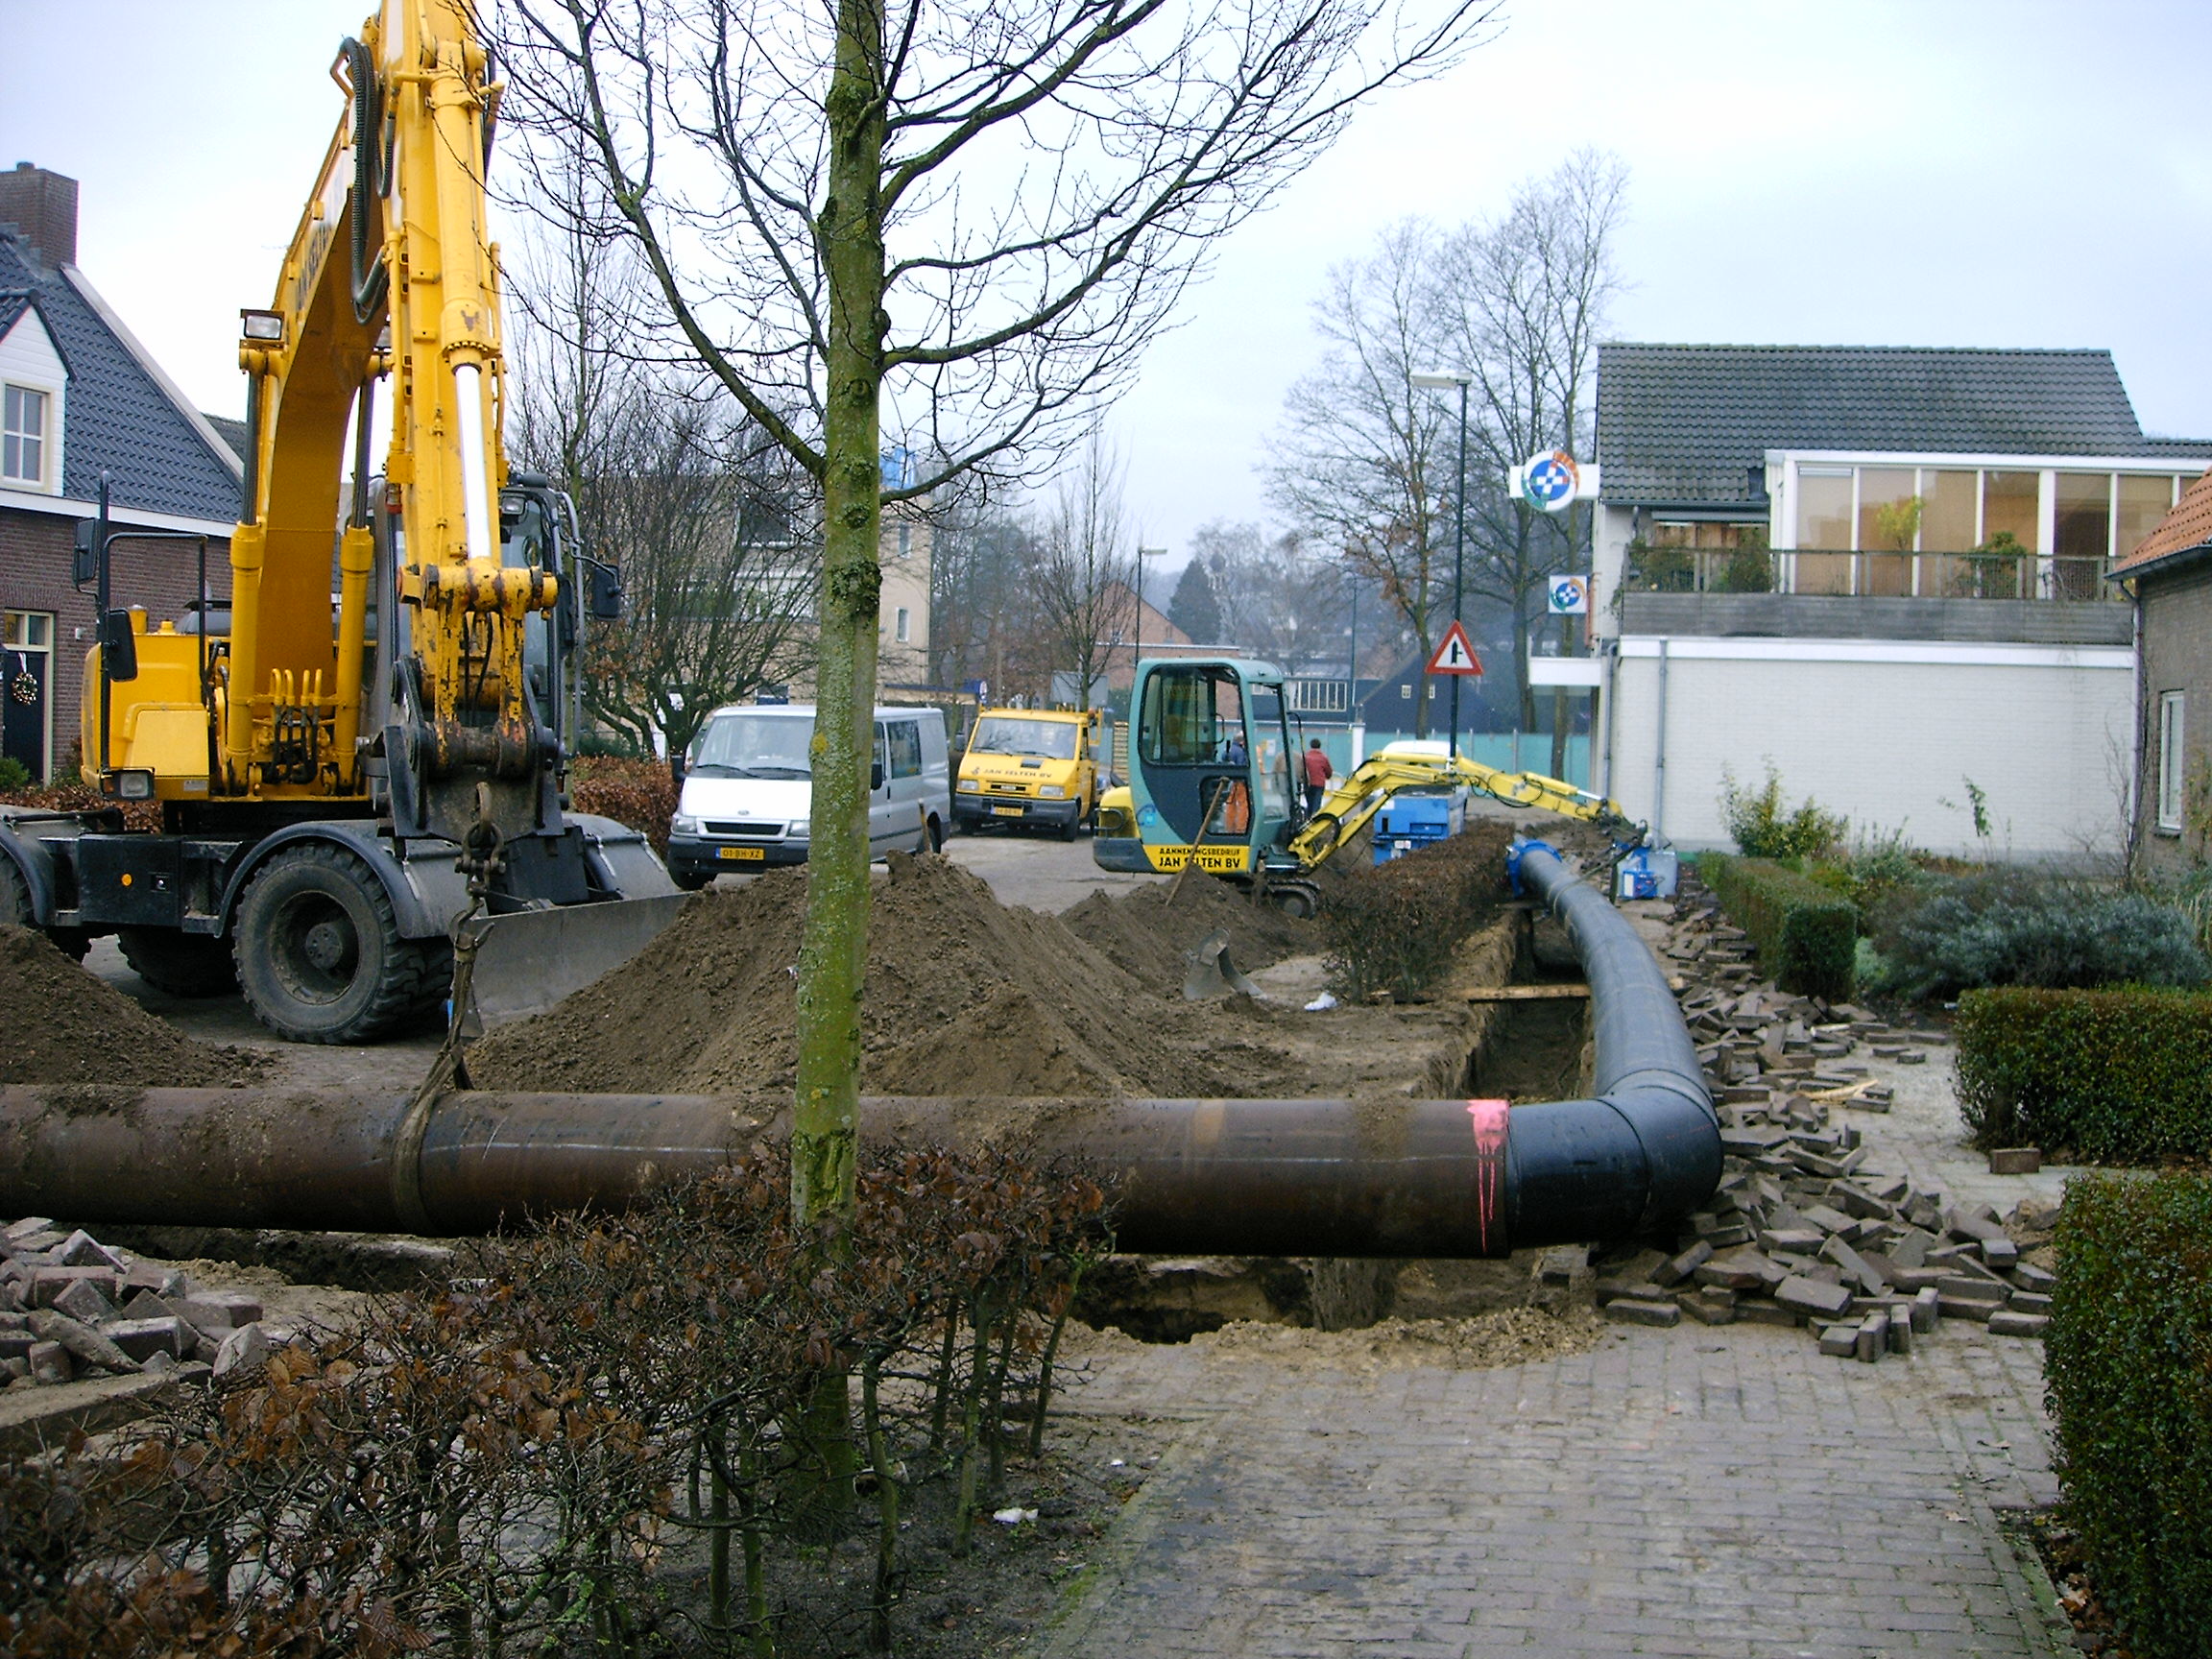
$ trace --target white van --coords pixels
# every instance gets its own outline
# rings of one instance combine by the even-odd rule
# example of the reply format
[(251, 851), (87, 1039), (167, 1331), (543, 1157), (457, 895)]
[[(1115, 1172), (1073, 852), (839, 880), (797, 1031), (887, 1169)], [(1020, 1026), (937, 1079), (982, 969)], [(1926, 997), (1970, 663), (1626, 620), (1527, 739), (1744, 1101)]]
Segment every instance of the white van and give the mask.
[[(678, 885), (695, 891), (722, 873), (805, 862), (809, 846), (811, 785), (810, 745), (816, 709), (810, 705), (737, 705), (717, 709), (703, 727), (687, 757), (686, 773), (671, 829), (665, 863)], [(951, 817), (949, 751), (944, 715), (937, 708), (876, 708), (869, 814), (870, 856), (879, 858), (893, 851), (938, 850)]]

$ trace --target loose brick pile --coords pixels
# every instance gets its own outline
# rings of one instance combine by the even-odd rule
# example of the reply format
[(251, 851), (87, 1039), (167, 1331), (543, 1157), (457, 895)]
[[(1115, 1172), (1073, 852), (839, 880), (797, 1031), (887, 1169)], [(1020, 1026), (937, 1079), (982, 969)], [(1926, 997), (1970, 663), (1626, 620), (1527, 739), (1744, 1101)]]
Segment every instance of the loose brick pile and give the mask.
[(217, 1376), (259, 1366), (273, 1348), (259, 1300), (250, 1293), (196, 1289), (182, 1272), (135, 1259), (130, 1253), (103, 1245), (83, 1230), (62, 1232), (47, 1217), (32, 1216), (0, 1228), (0, 1387), (56, 1385), (83, 1378), (170, 1371), (202, 1361)]
[(1861, 1008), (1783, 993), (1759, 975), (1747, 938), (1688, 875), (1662, 951), (1719, 1111), (1724, 1154), (1723, 1176), (1711, 1204), (1691, 1217), (1669, 1251), (1647, 1243), (1615, 1251), (1596, 1261), (1595, 1295), (1607, 1317), (1622, 1322), (1671, 1327), (1685, 1315), (1707, 1324), (1758, 1323), (1808, 1328), (1825, 1353), (1872, 1362), (1936, 1332), (1939, 1318), (1968, 1319), (2005, 1336), (2040, 1337), (2046, 1324), (2053, 1273), (2022, 1255), (2048, 1241), (2052, 1213), (2031, 1201), (2013, 1212), (2009, 1227), (1986, 1206), (1958, 1206), (1876, 1168), (1859, 1129), (1840, 1120), (1840, 1108), (1887, 1114), (1893, 1094), (1851, 1058), (1863, 1050), (1907, 1065), (1924, 1063), (1929, 1043), (1949, 1041), (1944, 1033), (1896, 1029)]

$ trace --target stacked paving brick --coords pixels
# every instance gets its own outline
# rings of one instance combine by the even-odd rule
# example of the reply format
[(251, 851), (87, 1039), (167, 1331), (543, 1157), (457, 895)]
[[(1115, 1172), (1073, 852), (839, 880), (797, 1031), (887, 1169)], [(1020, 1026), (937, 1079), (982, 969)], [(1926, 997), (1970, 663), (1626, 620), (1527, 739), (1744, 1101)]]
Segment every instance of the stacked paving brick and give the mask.
[(248, 1293), (196, 1289), (184, 1274), (103, 1245), (83, 1230), (63, 1232), (48, 1218), (33, 1216), (0, 1228), (0, 1386), (53, 1385), (86, 1378), (173, 1371), (202, 1361), (217, 1376), (260, 1365), (272, 1349), (259, 1300)]
[(2047, 1323), (2053, 1273), (2022, 1257), (2049, 1238), (2050, 1214), (2031, 1202), (2014, 1211), (2009, 1227), (1988, 1207), (1958, 1206), (1876, 1168), (1857, 1128), (1839, 1121), (1839, 1108), (1887, 1113), (1892, 1092), (1851, 1059), (1863, 1050), (1908, 1065), (1925, 1063), (1928, 1043), (1948, 1040), (1943, 1033), (1898, 1030), (1859, 1007), (1786, 994), (1759, 976), (1747, 936), (1728, 924), (1711, 896), (1687, 877), (1662, 952), (1719, 1108), (1724, 1157), (1722, 1180), (1709, 1207), (1692, 1216), (1670, 1251), (1650, 1246), (1613, 1253), (1597, 1261), (1596, 1298), (1608, 1318), (1670, 1327), (1686, 1315), (1706, 1324), (1758, 1323), (1807, 1328), (1826, 1354), (1874, 1362), (1887, 1354), (1908, 1354), (1945, 1318), (1972, 1321), (2000, 1335), (2040, 1337)]

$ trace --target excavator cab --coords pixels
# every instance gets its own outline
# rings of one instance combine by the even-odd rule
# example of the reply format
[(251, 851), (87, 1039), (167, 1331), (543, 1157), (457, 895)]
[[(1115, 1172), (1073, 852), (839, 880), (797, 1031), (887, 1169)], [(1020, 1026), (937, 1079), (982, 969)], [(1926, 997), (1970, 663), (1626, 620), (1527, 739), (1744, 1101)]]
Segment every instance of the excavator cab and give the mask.
[(1179, 871), (1189, 866), (1250, 881), (1279, 863), (1290, 872), (1286, 850), (1294, 822), (1293, 755), (1281, 673), (1266, 664), (1234, 658), (1146, 661), (1137, 666), (1128, 786), (1111, 793), (1103, 806), (1093, 856), (1101, 868), (1143, 873)]

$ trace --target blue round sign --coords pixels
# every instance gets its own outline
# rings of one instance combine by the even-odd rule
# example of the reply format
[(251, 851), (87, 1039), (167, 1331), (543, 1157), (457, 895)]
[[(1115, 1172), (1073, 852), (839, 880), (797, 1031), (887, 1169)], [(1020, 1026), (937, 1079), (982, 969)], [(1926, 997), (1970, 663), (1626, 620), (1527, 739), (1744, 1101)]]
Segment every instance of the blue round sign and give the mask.
[(1576, 497), (1579, 487), (1578, 468), (1571, 455), (1563, 450), (1553, 450), (1530, 457), (1522, 469), (1522, 493), (1530, 504), (1547, 513), (1558, 513), (1570, 506)]

